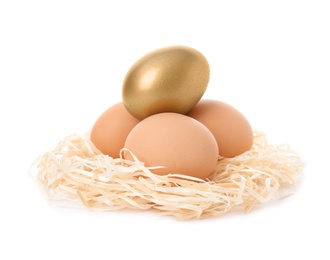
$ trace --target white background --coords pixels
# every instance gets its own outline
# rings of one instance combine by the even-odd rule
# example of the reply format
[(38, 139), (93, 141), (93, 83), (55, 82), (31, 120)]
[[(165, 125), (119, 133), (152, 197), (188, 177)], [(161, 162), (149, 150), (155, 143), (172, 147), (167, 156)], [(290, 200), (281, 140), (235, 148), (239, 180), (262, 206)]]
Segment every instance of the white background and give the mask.
[[(1, 208), (0, 235), (1, 242), (0, 259), (125, 259), (198, 259), (306, 259), (329, 259), (330, 205), (329, 127), (330, 47), (330, 12), (329, 1), (280, 0), (274, 1), (86, 1), (8, 1), (0, 1), (0, 118), (1, 124), (0, 163), (0, 204)], [(293, 195), (283, 200), (269, 203), (247, 214), (237, 212), (221, 217), (195, 221), (179, 222), (170, 217), (161, 217), (146, 211), (123, 211), (99, 213), (81, 210), (50, 207), (27, 172), (31, 164), (39, 155), (55, 146), (61, 139), (72, 133), (85, 133), (104, 110), (121, 99), (121, 85), (128, 68), (144, 54), (160, 47), (177, 44), (188, 45), (202, 52), (211, 64), (211, 78), (205, 97), (222, 100), (236, 107), (247, 117), (254, 128), (266, 133), (272, 144), (287, 143), (299, 152), (306, 162), (304, 177)]]

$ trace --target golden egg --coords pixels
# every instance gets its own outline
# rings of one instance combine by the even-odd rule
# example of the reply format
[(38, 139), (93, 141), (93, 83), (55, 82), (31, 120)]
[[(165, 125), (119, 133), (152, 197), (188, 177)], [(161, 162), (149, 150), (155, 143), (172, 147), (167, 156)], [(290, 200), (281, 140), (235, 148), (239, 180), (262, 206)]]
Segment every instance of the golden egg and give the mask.
[(210, 70), (208, 62), (204, 56), (198, 51), (192, 48), (184, 46), (172, 46), (159, 49), (147, 54), (138, 60), (128, 71), (123, 83), (122, 92), (122, 97), (124, 105), (129, 112), (135, 117), (139, 119), (143, 119), (151, 115), (163, 112), (174, 112), (184, 114), (188, 113), (199, 101), (203, 95), (209, 82)]

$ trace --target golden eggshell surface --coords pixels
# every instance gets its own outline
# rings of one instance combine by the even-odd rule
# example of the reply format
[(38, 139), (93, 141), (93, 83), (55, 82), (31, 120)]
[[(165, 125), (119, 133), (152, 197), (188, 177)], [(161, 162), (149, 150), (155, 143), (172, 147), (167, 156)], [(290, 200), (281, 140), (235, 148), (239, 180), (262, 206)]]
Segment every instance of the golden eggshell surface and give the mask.
[(139, 119), (143, 119), (154, 114), (164, 112), (173, 112), (185, 114), (191, 110), (196, 105), (203, 95), (208, 85), (210, 74), (210, 70), (208, 62), (204, 56), (198, 51), (192, 48), (184, 46), (172, 46), (159, 49), (147, 54), (141, 58), (129, 69), (124, 80), (122, 90), (122, 99), (125, 107), (133, 116)]
[(215, 100), (209, 100), (205, 99), (200, 101), (187, 115), (197, 120), (205, 125), (213, 134), (217, 140), (219, 151), (219, 155), (225, 157), (234, 157), (243, 153), (251, 149), (253, 142), (253, 131), (248, 121), (242, 113), (235, 108), (223, 102)]
[(104, 154), (106, 154), (114, 158), (118, 158), (120, 151), (124, 146), (125, 140), (129, 133), (136, 124), (140, 121), (134, 117), (127, 111), (122, 102), (120, 102), (112, 106), (102, 113), (95, 123), (91, 131), (90, 138), (93, 144)]
[[(136, 125), (129, 134), (125, 143), (125, 147), (130, 151), (141, 161), (145, 163), (147, 167), (152, 166), (164, 166), (165, 168), (150, 170), (156, 174), (163, 175), (171, 173), (176, 174), (182, 174), (203, 179), (209, 176), (216, 166), (218, 158), (218, 149), (216, 141), (211, 132), (202, 124), (193, 118), (177, 113), (159, 113), (146, 118)], [(127, 159), (132, 160), (132, 156), (126, 150), (123, 155)]]

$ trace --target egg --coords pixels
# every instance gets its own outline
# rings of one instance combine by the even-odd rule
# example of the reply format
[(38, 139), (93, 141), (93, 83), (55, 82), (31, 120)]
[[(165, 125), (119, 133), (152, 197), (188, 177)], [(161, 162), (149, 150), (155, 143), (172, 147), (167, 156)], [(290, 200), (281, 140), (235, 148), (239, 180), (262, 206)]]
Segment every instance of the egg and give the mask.
[(214, 135), (217, 141), (220, 156), (225, 157), (234, 157), (243, 153), (251, 149), (253, 142), (253, 131), (248, 121), (242, 113), (235, 108), (223, 102), (215, 100), (209, 100), (205, 99), (200, 101), (187, 115), (197, 120), (205, 125)]
[(164, 112), (174, 112), (184, 114), (190, 111), (196, 105), (203, 95), (207, 87), (210, 74), (210, 70), (208, 62), (204, 56), (198, 51), (192, 48), (184, 46), (171, 46), (155, 50), (147, 54), (138, 60), (128, 71), (124, 79), (122, 89), (122, 100), (127, 110), (135, 117), (139, 119), (143, 119), (154, 114)]
[(112, 106), (102, 113), (95, 123), (91, 131), (90, 138), (93, 144), (104, 154), (106, 154), (114, 158), (118, 158), (120, 151), (124, 146), (126, 138), (135, 125), (141, 121), (134, 117), (127, 111), (122, 102), (120, 102)]
[[(217, 143), (214, 136), (203, 124), (192, 118), (181, 114), (167, 112), (153, 115), (139, 122), (131, 131), (127, 137), (125, 147), (147, 166), (164, 166), (164, 168), (154, 169), (151, 171), (156, 174), (163, 175), (171, 173), (176, 174), (182, 174), (203, 179), (209, 176), (216, 166), (218, 158), (218, 150)], [(131, 160), (133, 159), (130, 153), (125, 151), (123, 156), (127, 159)]]

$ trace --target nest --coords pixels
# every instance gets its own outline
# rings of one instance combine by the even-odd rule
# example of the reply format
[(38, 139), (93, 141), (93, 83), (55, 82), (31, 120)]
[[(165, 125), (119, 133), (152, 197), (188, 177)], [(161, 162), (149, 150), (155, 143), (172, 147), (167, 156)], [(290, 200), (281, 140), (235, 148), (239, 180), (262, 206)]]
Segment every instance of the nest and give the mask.
[(179, 174), (170, 174), (163, 176), (152, 174), (152, 167), (147, 167), (135, 157), (133, 162), (121, 158), (113, 158), (103, 154), (94, 146), (87, 135), (71, 135), (63, 139), (54, 150), (47, 152), (35, 161), (32, 168), (32, 175), (44, 191), (49, 201), (68, 207), (82, 206), (95, 210), (117, 210), (125, 208), (138, 209), (154, 209), (161, 215), (171, 215), (181, 220), (186, 219), (195, 219), (228, 213), (233, 207), (243, 206), (243, 210), (249, 211), (254, 205), (264, 203), (278, 196), (278, 192), (281, 187), (292, 186), (296, 183), (297, 177), (303, 168), (303, 162), (297, 153), (287, 145), (271, 146), (267, 141), (265, 134), (254, 130), (254, 143), (252, 149), (234, 158), (220, 158), (213, 172), (208, 179), (204, 180)]

